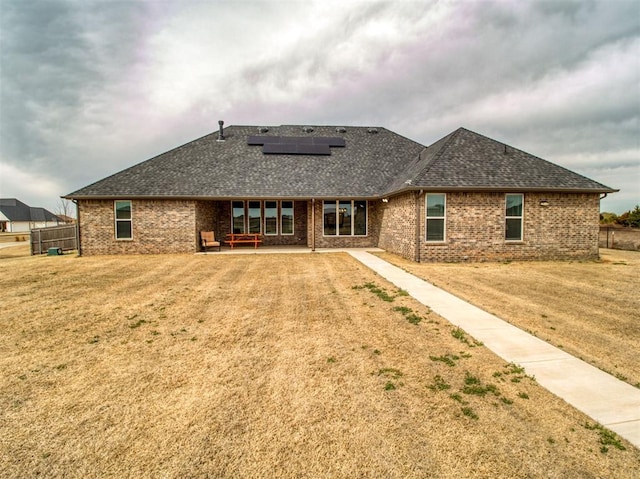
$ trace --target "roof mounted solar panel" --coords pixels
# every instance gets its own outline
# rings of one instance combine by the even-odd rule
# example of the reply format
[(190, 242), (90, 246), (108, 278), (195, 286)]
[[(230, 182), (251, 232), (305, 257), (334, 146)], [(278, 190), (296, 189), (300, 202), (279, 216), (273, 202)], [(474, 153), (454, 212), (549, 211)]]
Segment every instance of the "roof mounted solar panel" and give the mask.
[(247, 136), (247, 145), (259, 145), (263, 146), (263, 154), (296, 154), (319, 155), (331, 155), (331, 147), (345, 147), (346, 143), (343, 137), (307, 137), (285, 136)]
[(281, 143), (280, 138), (282, 137), (276, 136), (259, 136), (247, 136), (247, 145), (263, 145), (269, 143)]
[(331, 147), (345, 147), (346, 144), (344, 138), (340, 137), (313, 137), (313, 144), (326, 144)]
[(330, 155), (331, 151), (329, 145), (323, 145), (313, 144), (311, 145), (298, 145), (299, 149), (299, 154), (322, 155)]

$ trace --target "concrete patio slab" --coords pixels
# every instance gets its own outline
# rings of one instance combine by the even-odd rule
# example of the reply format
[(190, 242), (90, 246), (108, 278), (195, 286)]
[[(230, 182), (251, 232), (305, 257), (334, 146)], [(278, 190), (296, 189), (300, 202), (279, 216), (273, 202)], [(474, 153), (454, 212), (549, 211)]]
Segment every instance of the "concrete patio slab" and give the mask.
[(351, 250), (349, 254), (398, 287), (404, 289), (413, 297), (453, 324), (461, 328), (505, 360), (523, 366), (527, 374), (533, 376), (539, 384), (604, 426), (615, 432), (640, 448), (640, 390), (598, 369), (550, 344), (523, 331), (493, 315), (474, 306), (447, 292), (365, 251)]

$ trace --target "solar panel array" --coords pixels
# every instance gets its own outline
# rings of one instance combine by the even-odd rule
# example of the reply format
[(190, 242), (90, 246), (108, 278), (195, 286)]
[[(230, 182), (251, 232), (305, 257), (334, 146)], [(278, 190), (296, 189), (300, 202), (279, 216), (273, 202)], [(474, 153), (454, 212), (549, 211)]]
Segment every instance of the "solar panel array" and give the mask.
[(331, 147), (345, 147), (346, 144), (344, 138), (338, 137), (302, 137), (280, 136), (247, 136), (247, 145), (263, 145), (263, 154), (283, 154), (306, 155), (331, 155)]

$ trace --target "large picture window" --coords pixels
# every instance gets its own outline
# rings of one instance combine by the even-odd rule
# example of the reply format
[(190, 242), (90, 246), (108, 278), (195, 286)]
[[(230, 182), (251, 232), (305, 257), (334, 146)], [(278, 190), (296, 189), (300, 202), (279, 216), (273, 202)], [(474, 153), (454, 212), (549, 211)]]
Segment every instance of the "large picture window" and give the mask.
[(118, 200), (114, 202), (115, 218), (115, 236), (117, 240), (132, 240), (132, 202), (129, 200)]
[(446, 194), (426, 194), (426, 242), (441, 242), (445, 241), (446, 210)]
[(522, 241), (523, 237), (522, 232), (524, 194), (507, 194), (505, 201), (505, 239), (508, 241)]
[(366, 236), (367, 232), (367, 202), (362, 200), (325, 200), (323, 203), (323, 231), (325, 236)]

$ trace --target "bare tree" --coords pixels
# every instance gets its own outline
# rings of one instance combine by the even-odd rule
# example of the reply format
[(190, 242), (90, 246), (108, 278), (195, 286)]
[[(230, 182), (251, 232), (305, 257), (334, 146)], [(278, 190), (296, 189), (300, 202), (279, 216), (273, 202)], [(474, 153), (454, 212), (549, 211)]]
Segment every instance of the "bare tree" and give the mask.
[(59, 201), (56, 213), (56, 215), (63, 217), (65, 221), (72, 217), (73, 211), (74, 213), (74, 208), (72, 202), (66, 199), (62, 198)]

